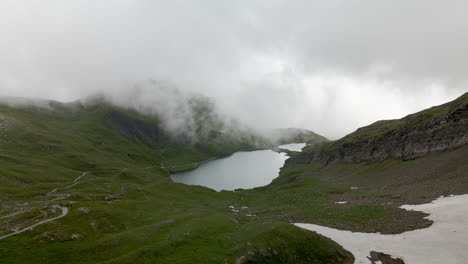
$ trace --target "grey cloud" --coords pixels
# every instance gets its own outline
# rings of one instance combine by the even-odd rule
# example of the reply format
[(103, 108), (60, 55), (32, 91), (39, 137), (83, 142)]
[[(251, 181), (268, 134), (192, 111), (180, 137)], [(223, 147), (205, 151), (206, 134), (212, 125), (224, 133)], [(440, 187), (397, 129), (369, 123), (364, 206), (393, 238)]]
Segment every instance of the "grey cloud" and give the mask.
[[(466, 1), (449, 0), (379, 1), (366, 0), (354, 1), (213, 1), (148, 1), (113, 0), (89, 1), (81, 0), (61, 1), (5, 0), (0, 3), (0, 95), (42, 97), (61, 100), (73, 100), (95, 93), (104, 92), (124, 101), (135, 85), (151, 79), (168, 81), (184, 91), (196, 91), (215, 98), (221, 110), (259, 128), (300, 126), (337, 138), (361, 126), (382, 118), (395, 118), (454, 98), (467, 90), (468, 68), (468, 19), (465, 14), (468, 5)], [(150, 92), (140, 98), (157, 96)]]

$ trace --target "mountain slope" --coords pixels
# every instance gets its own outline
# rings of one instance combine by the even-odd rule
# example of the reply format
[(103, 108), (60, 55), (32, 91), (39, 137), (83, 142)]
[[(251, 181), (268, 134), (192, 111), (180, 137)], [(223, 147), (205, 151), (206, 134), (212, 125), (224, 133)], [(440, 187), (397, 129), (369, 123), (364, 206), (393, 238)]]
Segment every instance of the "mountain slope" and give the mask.
[[(197, 162), (248, 147), (262, 147), (263, 140), (249, 133), (240, 133), (235, 128), (230, 132), (209, 115), (203, 114), (193, 124), (200, 136), (195, 140), (187, 133), (168, 134), (158, 116), (142, 114), (136, 111), (101, 103), (88, 105), (47, 102), (39, 106), (19, 107), (0, 106), (0, 236), (60, 215), (55, 206), (68, 206), (68, 215), (18, 235), (0, 239), (0, 263), (285, 263), (353, 263), (353, 257), (337, 244), (313, 233), (300, 230), (289, 223), (296, 222), (313, 223), (356, 231), (395, 233), (426, 227), (431, 224), (424, 214), (399, 208), (401, 204), (427, 202), (441, 195), (468, 193), (468, 146), (458, 144), (465, 123), (466, 95), (456, 101), (415, 114), (401, 120), (379, 122), (339, 140), (310, 146), (304, 153), (291, 153), (279, 176), (269, 185), (253, 189), (216, 192), (207, 188), (174, 183), (169, 178), (169, 170), (180, 168), (187, 169), (196, 167)], [(394, 135), (402, 135), (418, 146), (415, 157), (405, 158), (387, 150), (386, 139), (399, 144), (400, 137)], [(446, 150), (429, 146), (449, 146)]]
[(451, 150), (464, 145), (468, 142), (468, 92), (454, 101), (410, 115), (398, 120), (383, 120), (359, 129), (337, 141), (329, 142), (322, 145), (308, 148), (301, 156), (305, 161), (324, 161), (328, 163), (338, 160), (348, 162), (371, 162), (380, 161), (390, 158), (395, 158), (405, 160), (420, 158), (430, 153)]
[(187, 169), (195, 167), (200, 161), (229, 154), (237, 150), (268, 147), (271, 143), (243, 129), (228, 129), (204, 110), (195, 123), (200, 134), (195, 139), (183, 133), (173, 136), (166, 131), (159, 116), (142, 114), (134, 110), (114, 106), (103, 102), (63, 104), (51, 101), (41, 101), (17, 106), (0, 105), (0, 237), (55, 217), (62, 216), (58, 206), (67, 206), (68, 212), (65, 216), (38, 226), (21, 234), (0, 239), (0, 263), (217, 263), (243, 261), (247, 263), (281, 263), (286, 260), (313, 259), (317, 263), (352, 263), (352, 256), (342, 248), (326, 238), (293, 227), (276, 215), (252, 217), (257, 208), (233, 212), (231, 205), (239, 208), (250, 207), (249, 192), (216, 192), (207, 188), (174, 183), (169, 178), (168, 170)]
[[(360, 129), (338, 140), (307, 147), (301, 152), (288, 159), (279, 177), (267, 188), (309, 195), (307, 191), (317, 191), (318, 185), (335, 186), (336, 190), (321, 201), (335, 210), (335, 202), (347, 202), (338, 206), (344, 211), (361, 206), (369, 206), (382, 213), (386, 217), (377, 217), (361, 223), (345, 223), (334, 218), (330, 219), (325, 216), (314, 218), (309, 218), (309, 222), (348, 230), (372, 232), (395, 233), (426, 227), (432, 223), (422, 215), (400, 209), (399, 205), (427, 203), (443, 195), (460, 194), (468, 193), (468, 146), (467, 142), (468, 124), (468, 94), (464, 94), (454, 101), (413, 114), (399, 120), (381, 121)], [(306, 210), (306, 206), (302, 207), (296, 202), (297, 211)], [(306, 215), (299, 213), (295, 216), (300, 219)]]

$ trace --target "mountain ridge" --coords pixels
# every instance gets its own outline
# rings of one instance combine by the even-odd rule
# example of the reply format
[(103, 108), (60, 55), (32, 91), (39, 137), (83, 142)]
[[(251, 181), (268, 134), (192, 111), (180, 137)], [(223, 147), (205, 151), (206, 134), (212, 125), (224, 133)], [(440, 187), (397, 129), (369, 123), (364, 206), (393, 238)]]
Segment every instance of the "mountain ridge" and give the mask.
[(328, 164), (335, 161), (356, 162), (376, 162), (391, 158), (406, 160), (417, 159), (430, 153), (454, 149), (468, 143), (468, 92), (453, 101), (412, 114), (400, 119), (378, 121), (368, 126), (362, 127), (338, 140), (306, 148), (303, 153), (294, 157), (298, 161), (303, 162), (322, 161)]
[[(316, 263), (352, 263), (352, 255), (333, 241), (290, 225), (277, 215), (256, 216), (257, 211), (271, 206), (264, 202), (256, 204), (251, 201), (250, 190), (223, 191), (219, 192), (200, 186), (187, 185), (171, 181), (169, 174), (175, 170), (195, 169), (200, 162), (248, 148), (257, 150), (255, 135), (222, 128), (206, 107), (198, 107), (199, 118), (195, 125), (201, 136), (194, 141), (179, 135), (172, 137), (162, 128), (163, 124), (157, 115), (146, 115), (130, 108), (120, 108), (97, 101), (89, 104), (51, 102), (33, 106), (27, 104), (15, 107), (0, 104), (1, 127), (0, 135), (0, 237), (47, 220), (56, 219), (29, 231), (0, 240), (0, 263), (43, 263), (45, 258), (50, 263), (185, 263), (189, 260), (198, 263), (250, 263), (250, 259), (261, 263), (270, 258), (274, 258), (273, 263), (282, 263), (281, 260), (314, 259)], [(68, 208), (68, 215), (59, 219), (55, 218), (61, 205)], [(239, 207), (242, 212), (234, 213), (230, 206)], [(285, 241), (298, 241), (291, 244)]]
[[(188, 261), (200, 263), (290, 263), (299, 259), (311, 260), (315, 263), (353, 263), (352, 256), (337, 244), (313, 233), (300, 230), (289, 223), (296, 222), (313, 223), (336, 228), (362, 232), (379, 232), (392, 234), (427, 227), (432, 223), (423, 213), (403, 210), (399, 206), (403, 204), (428, 202), (441, 195), (468, 193), (467, 161), (468, 146), (428, 153), (420, 158), (405, 160), (388, 156), (384, 160), (356, 161), (311, 159), (316, 149), (334, 151), (336, 141), (326, 141), (320, 144), (310, 144), (303, 153), (291, 152), (279, 176), (269, 185), (252, 189), (216, 192), (205, 187), (180, 184), (170, 181), (170, 167), (189, 164), (185, 169), (194, 169), (199, 162), (243, 148), (238, 137), (226, 140), (230, 132), (217, 126), (214, 134), (198, 125), (205, 124), (216, 124), (204, 107), (198, 108), (201, 115), (195, 130), (201, 128), (201, 140), (195, 142), (179, 141), (169, 138), (162, 129), (159, 117), (144, 115), (133, 109), (96, 104), (82, 105), (78, 103), (67, 106), (57, 102), (48, 108), (0, 106), (0, 123), (6, 124), (6, 129), (0, 129), (0, 217), (14, 215), (0, 220), (0, 236), (58, 215), (53, 206), (59, 203), (70, 208), (67, 216), (36, 227), (32, 230), (0, 240), (0, 260), (10, 263), (39, 263), (45, 259), (50, 263), (74, 262), (81, 263), (184, 263)], [(445, 116), (453, 121), (466, 113), (449, 110), (456, 104), (433, 108), (421, 116), (417, 114), (408, 125), (408, 129), (431, 127), (440, 123), (430, 121)], [(369, 129), (361, 129), (344, 143), (353, 144), (382, 137), (406, 122), (397, 121), (388, 123), (380, 121)]]

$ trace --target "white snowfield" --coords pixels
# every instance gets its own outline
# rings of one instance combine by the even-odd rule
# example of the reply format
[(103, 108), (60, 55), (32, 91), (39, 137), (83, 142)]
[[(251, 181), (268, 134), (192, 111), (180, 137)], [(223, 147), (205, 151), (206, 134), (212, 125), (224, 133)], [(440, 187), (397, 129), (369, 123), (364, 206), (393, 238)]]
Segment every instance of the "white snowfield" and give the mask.
[(383, 235), (379, 233), (364, 233), (345, 231), (330, 228), (317, 225), (301, 223), (296, 223), (295, 225), (302, 228), (316, 232), (333, 240), (341, 245), (355, 256), (355, 263), (362, 264), (367, 264), (372, 262), (366, 257), (370, 256), (370, 251), (382, 252), (404, 260), (406, 264), (464, 264), (468, 263), (468, 195), (458, 195), (460, 196), (441, 197), (428, 204), (418, 205), (405, 205), (401, 207), (407, 210), (412, 210), (425, 212), (431, 214), (427, 217), (435, 222), (428, 228), (406, 232), (396, 235)]

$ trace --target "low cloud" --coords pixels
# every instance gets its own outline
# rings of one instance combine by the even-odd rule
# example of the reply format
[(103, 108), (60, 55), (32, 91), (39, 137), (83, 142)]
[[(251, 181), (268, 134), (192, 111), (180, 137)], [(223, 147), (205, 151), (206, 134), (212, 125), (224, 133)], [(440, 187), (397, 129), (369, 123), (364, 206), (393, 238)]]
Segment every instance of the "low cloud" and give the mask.
[(171, 111), (172, 104), (149, 88), (139, 90), (134, 87), (154, 80), (170, 83), (183, 92), (198, 92), (213, 98), (222, 113), (237, 117), (260, 130), (276, 127), (305, 127), (334, 139), (379, 119), (397, 118), (418, 110), (453, 99), (468, 90), (468, 55), (466, 51), (468, 35), (467, 1), (426, 1), (281, 1), (152, 1), (104, 0), (100, 1), (6, 0), (0, 3), (0, 30), (2, 37), (0, 44), (0, 95), (38, 97), (66, 101), (75, 100), (96, 93), (105, 93), (121, 101), (132, 103), (155, 101), (154, 106)]

